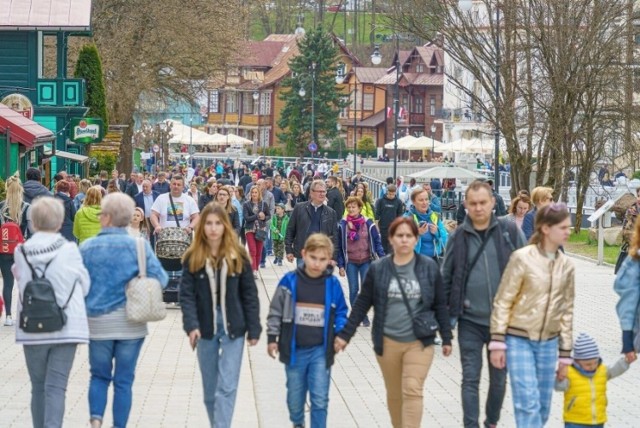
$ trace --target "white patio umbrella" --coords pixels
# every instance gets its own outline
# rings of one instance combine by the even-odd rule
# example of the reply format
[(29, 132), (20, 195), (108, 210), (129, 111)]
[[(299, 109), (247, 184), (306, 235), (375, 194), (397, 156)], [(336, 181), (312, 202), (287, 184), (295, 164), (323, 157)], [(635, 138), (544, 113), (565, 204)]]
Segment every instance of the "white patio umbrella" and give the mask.
[(198, 129), (193, 128), (178, 121), (170, 120), (165, 121), (170, 122), (172, 126), (171, 132), (172, 136), (168, 141), (169, 144), (178, 144), (187, 145), (191, 144), (200, 146), (207, 145), (217, 145), (215, 135), (209, 134)]
[(407, 175), (415, 179), (422, 178), (456, 179), (469, 179), (486, 178), (484, 175), (464, 168), (452, 166), (439, 166)]
[(431, 150), (433, 148), (437, 153), (443, 144), (443, 143), (437, 140), (432, 140), (431, 138), (424, 136), (417, 138), (414, 140), (407, 143), (402, 149), (415, 150), (422, 150), (427, 149)]
[(439, 146), (439, 151), (447, 152), (468, 153), (489, 153), (493, 152), (493, 145), (488, 142), (483, 142), (479, 139), (476, 138), (472, 139), (461, 139), (453, 141), (449, 143), (443, 144), (440, 148)]
[(223, 139), (223, 144), (228, 145), (253, 145), (254, 143), (253, 141), (243, 137), (237, 135), (232, 133), (228, 133), (227, 135), (222, 135), (221, 139)]
[[(416, 140), (417, 138), (411, 135), (408, 135), (397, 139), (398, 149), (400, 150), (404, 150), (408, 149), (407, 145)], [(384, 147), (386, 149), (394, 149), (394, 142), (392, 139), (392, 141), (385, 144)]]

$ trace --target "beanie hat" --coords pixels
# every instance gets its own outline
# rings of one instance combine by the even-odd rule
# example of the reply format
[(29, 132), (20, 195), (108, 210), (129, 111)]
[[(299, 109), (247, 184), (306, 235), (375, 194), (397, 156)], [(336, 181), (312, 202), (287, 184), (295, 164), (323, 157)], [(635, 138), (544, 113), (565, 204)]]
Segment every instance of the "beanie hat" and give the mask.
[(573, 350), (574, 354), (574, 359), (579, 360), (586, 360), (600, 358), (598, 347), (594, 339), (585, 333), (580, 333), (575, 341)]

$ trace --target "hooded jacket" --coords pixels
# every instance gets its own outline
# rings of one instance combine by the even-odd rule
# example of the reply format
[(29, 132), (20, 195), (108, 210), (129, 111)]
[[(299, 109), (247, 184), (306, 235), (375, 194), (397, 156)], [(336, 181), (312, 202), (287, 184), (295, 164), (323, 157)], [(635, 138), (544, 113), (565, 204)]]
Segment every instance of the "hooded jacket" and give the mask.
[(75, 206), (72, 199), (67, 195), (58, 191), (54, 196), (55, 198), (60, 199), (63, 203), (65, 211), (65, 214), (62, 226), (60, 232), (66, 239), (70, 241), (75, 242), (75, 237), (73, 233), (73, 225), (76, 212)]
[(14, 255), (15, 263), (12, 268), (18, 288), (20, 297), (17, 301), (17, 314), (22, 311), (22, 298), (26, 285), (32, 278), (32, 274), (25, 260), (25, 253), (29, 262), (39, 275), (48, 263), (50, 263), (43, 275), (52, 283), (58, 305), (62, 308), (69, 299), (68, 305), (65, 310), (67, 321), (64, 327), (58, 331), (46, 333), (25, 333), (16, 323), (16, 343), (27, 345), (56, 344), (65, 343), (89, 343), (89, 332), (84, 297), (88, 294), (90, 286), (90, 280), (88, 272), (84, 265), (76, 244), (68, 241), (58, 233), (42, 232), (36, 232), (29, 240), (17, 247)]
[(30, 203), (39, 196), (53, 196), (44, 185), (37, 181), (31, 180), (27, 180), (23, 185), (23, 189), (24, 201)]
[[(380, 234), (377, 227), (372, 220), (367, 219), (365, 223), (368, 231), (369, 249), (372, 260), (386, 256), (382, 246)], [(339, 247), (337, 263), (339, 268), (345, 268), (347, 263), (349, 262), (347, 248), (348, 241), (347, 232), (348, 228), (346, 219), (342, 219), (338, 226), (339, 230), (338, 237), (338, 249)]]
[(101, 211), (101, 206), (82, 206), (77, 212), (74, 219), (73, 228), (73, 233), (80, 243), (91, 237), (95, 236), (100, 232), (101, 226), (100, 221), (98, 217)]
[[(296, 332), (295, 315), (297, 299), (297, 289), (298, 275), (306, 275), (300, 267), (296, 271), (288, 272), (279, 282), (271, 302), (267, 322), (268, 343), (278, 342), (279, 360), (285, 364), (295, 365), (296, 359)], [(333, 365), (335, 353), (333, 344), (335, 335), (341, 331), (346, 323), (348, 310), (340, 282), (328, 270), (325, 274), (325, 319), (323, 337), (323, 346), (326, 350), (326, 367)]]

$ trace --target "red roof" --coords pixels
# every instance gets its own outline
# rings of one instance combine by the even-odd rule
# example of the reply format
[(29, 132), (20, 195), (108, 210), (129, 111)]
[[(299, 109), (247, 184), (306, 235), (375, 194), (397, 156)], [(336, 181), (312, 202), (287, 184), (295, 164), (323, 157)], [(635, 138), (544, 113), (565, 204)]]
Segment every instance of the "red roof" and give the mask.
[(6, 134), (9, 127), (10, 131), (10, 142), (19, 143), (29, 148), (35, 145), (54, 140), (55, 136), (50, 130), (40, 125), (34, 121), (25, 117), (4, 104), (0, 104), (0, 133)]

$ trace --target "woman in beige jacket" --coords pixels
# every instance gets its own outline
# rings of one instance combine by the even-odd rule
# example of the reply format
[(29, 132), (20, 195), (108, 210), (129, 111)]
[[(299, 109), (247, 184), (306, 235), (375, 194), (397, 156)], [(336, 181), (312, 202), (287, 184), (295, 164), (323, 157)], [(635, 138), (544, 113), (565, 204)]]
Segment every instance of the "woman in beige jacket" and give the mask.
[(513, 252), (503, 275), (494, 303), (491, 322), (490, 362), (497, 368), (508, 366), (517, 427), (543, 427), (548, 419), (557, 365), (560, 381), (566, 376), (567, 366), (571, 364), (573, 310), (574, 292), (574, 266), (560, 249), (569, 237), (571, 223), (566, 204), (551, 204), (537, 211), (535, 222), (535, 230), (529, 245)]

